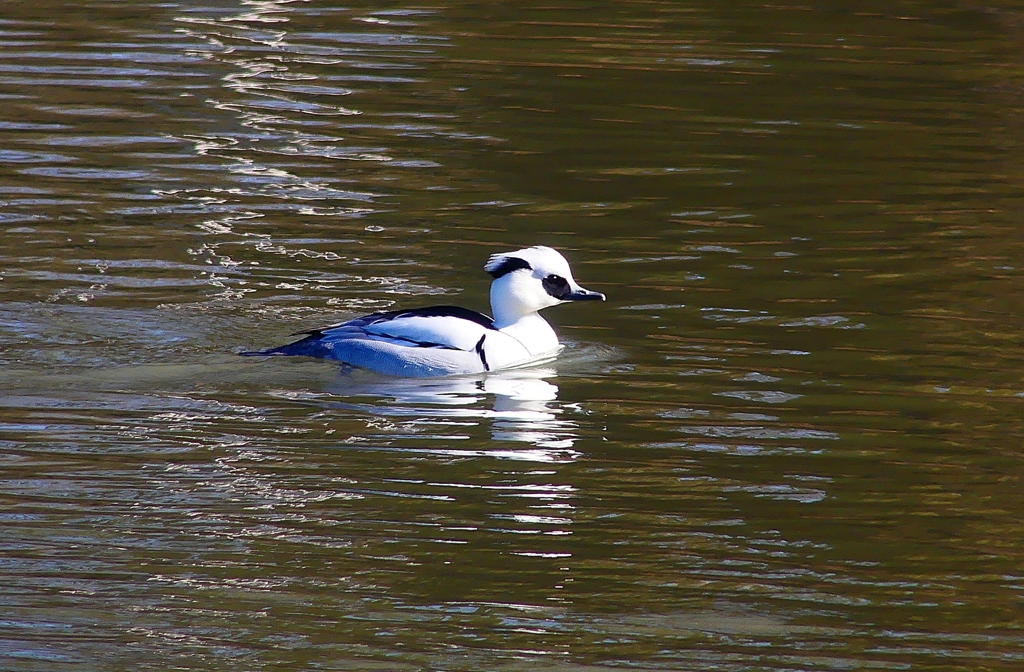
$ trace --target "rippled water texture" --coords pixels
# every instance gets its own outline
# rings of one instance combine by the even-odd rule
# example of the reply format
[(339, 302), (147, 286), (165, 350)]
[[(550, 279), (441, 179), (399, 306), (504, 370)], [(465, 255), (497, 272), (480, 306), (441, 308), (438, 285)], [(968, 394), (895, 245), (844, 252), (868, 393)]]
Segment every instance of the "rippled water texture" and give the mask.
[[(723, 2), (364, 4), (215, 0), (203, 3), (4, 2), (0, 11), (0, 662), (4, 670), (977, 670), (1024, 670), (1022, 279), (1024, 17), (1016, 3), (899, 2), (746, 4)], [(241, 359), (235, 352), (283, 343), (291, 332), (386, 308), (449, 302), (487, 310), (487, 255), (536, 243), (563, 249), (582, 285), (608, 293), (609, 302), (557, 307), (548, 315), (569, 347), (542, 367), (475, 378), (405, 381), (302, 359)]]

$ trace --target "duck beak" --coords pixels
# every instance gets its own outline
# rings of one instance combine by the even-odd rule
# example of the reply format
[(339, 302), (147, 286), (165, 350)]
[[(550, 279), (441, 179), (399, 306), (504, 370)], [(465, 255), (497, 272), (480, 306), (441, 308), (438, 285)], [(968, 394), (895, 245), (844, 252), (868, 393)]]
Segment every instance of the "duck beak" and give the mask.
[(578, 286), (574, 291), (568, 293), (560, 297), (563, 301), (606, 301), (606, 296), (602, 293), (588, 290)]

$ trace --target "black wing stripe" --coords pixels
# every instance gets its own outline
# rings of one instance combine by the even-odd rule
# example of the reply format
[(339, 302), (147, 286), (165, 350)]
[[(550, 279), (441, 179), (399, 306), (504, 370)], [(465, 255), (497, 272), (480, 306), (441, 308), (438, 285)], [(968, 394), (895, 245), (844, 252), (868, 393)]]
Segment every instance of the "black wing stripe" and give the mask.
[(427, 348), (434, 348), (452, 350), (460, 350), (459, 348), (449, 345), (426, 341), (422, 341), (400, 336), (383, 333), (381, 334), (372, 334), (375, 336), (383, 337), (391, 340), (402, 341), (416, 347)]
[(326, 331), (343, 327), (350, 327), (363, 328), (375, 324), (405, 317), (452, 317), (473, 322), (487, 329), (496, 330), (493, 320), (486, 315), (464, 308), (456, 306), (441, 305), (410, 309), (375, 313), (352, 319), (348, 321), (319, 328), (296, 332), (291, 335), (321, 335)]
[(483, 348), (484, 344), (487, 334), (483, 334), (480, 339), (476, 344), (475, 349), (480, 359), (485, 371), (490, 371), (490, 369)]

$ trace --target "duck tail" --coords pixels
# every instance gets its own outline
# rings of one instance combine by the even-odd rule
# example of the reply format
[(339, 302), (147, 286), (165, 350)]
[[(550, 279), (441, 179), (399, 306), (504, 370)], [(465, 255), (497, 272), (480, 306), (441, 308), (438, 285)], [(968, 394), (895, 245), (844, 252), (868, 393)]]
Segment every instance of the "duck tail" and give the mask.
[(263, 357), (283, 355), (288, 356), (299, 356), (324, 357), (327, 350), (321, 338), (322, 334), (315, 333), (292, 343), (264, 350), (254, 351), (244, 351), (237, 354), (246, 357)]

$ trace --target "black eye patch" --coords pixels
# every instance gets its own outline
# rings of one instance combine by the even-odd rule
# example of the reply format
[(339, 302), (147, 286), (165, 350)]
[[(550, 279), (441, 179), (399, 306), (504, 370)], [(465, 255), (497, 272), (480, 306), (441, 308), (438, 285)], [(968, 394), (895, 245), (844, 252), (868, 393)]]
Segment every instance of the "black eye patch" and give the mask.
[(566, 279), (555, 274), (550, 274), (542, 280), (542, 286), (548, 294), (555, 298), (561, 299), (571, 291), (569, 284)]

